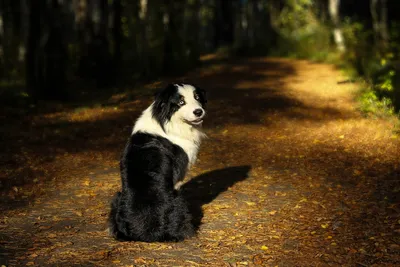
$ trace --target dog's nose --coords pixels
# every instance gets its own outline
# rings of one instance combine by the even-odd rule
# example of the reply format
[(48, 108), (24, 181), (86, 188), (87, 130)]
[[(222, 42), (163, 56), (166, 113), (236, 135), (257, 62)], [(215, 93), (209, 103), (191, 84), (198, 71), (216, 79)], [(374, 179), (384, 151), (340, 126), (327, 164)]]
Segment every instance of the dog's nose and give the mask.
[(196, 117), (200, 117), (203, 113), (203, 110), (201, 109), (196, 109), (192, 112), (194, 113)]

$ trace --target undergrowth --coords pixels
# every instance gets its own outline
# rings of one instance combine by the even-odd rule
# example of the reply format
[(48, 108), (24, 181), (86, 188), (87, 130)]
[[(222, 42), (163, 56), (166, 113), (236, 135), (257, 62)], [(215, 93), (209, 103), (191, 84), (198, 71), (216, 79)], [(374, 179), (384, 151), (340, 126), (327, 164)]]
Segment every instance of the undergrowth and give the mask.
[(312, 14), (309, 13), (303, 16), (305, 20), (300, 30), (286, 21), (282, 21), (281, 26), (282, 30), (279, 33), (278, 45), (271, 55), (276, 56), (282, 56), (293, 58), (308, 59), (317, 62), (323, 62), (333, 64), (343, 71), (348, 76), (350, 81), (358, 81), (362, 85), (359, 92), (356, 97), (359, 104), (359, 110), (367, 116), (376, 116), (381, 117), (390, 116), (394, 116), (400, 119), (400, 58), (399, 53), (400, 47), (396, 33), (400, 27), (392, 27), (391, 32), (392, 39), (388, 44), (384, 45), (379, 41), (376, 40), (372, 30), (367, 30), (362, 23), (346, 18), (343, 20), (342, 27), (343, 34), (346, 46), (346, 50), (343, 54), (337, 51), (332, 43), (332, 39), (330, 27), (316, 19)]

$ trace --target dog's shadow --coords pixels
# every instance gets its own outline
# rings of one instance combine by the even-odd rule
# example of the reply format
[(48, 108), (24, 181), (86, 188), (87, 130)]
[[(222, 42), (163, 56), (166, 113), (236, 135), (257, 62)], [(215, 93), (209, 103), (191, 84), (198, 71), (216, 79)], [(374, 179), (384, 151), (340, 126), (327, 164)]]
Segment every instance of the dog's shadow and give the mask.
[(196, 228), (199, 228), (203, 215), (202, 206), (212, 201), (221, 193), (225, 191), (234, 184), (247, 178), (251, 167), (246, 165), (247, 166), (238, 166), (210, 171), (193, 178), (188, 182), (182, 186), (182, 193), (184, 197), (189, 203), (189, 207), (193, 217), (193, 223)]

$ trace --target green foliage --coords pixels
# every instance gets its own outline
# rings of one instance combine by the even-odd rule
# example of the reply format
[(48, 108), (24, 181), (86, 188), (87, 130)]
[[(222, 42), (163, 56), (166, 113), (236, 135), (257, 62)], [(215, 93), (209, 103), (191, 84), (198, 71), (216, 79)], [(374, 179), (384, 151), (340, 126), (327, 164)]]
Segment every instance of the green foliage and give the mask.
[(343, 25), (343, 31), (346, 42), (347, 50), (343, 57), (344, 64), (349, 68), (358, 76), (364, 79), (368, 85), (361, 93), (359, 98), (360, 102), (360, 110), (368, 114), (380, 115), (390, 115), (398, 113), (400, 109), (400, 103), (399, 99), (400, 85), (399, 77), (395, 62), (399, 59), (396, 46), (398, 42), (394, 42), (389, 46), (382, 46), (380, 42), (376, 41), (372, 30), (367, 30), (361, 22), (354, 22), (349, 18), (345, 18)]
[(277, 23), (279, 35), (278, 45), (274, 50), (272, 54), (297, 58), (306, 58), (318, 61), (324, 61), (331, 56), (330, 32), (328, 27), (319, 21), (314, 12), (314, 1), (308, 0), (299, 0), (301, 1), (288, 0), (285, 6), (280, 13)]
[(312, 5), (312, 1), (308, 0), (301, 0), (299, 1), (289, 0), (281, 12), (279, 18), (279, 23), (282, 35), (289, 38), (297, 39), (301, 39), (305, 36), (309, 35), (315, 32), (316, 27), (318, 27), (318, 23), (311, 9)]
[(394, 107), (393, 107), (391, 99), (386, 97), (380, 97), (378, 93), (371, 87), (367, 87), (366, 89), (362, 90), (359, 97), (358, 98), (360, 105), (360, 111), (367, 115), (384, 116), (389, 115), (393, 115), (394, 113)]

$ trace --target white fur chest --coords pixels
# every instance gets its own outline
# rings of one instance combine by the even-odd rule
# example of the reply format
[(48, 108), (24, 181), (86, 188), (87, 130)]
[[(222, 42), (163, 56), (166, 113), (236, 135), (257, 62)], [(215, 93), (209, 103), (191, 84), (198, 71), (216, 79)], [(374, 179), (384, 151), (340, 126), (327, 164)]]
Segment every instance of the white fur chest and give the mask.
[(196, 141), (198, 142), (192, 142), (194, 141), (184, 139), (176, 136), (169, 136), (169, 140), (173, 143), (181, 147), (185, 152), (188, 156), (189, 162), (189, 167), (193, 164), (194, 164), (197, 158), (197, 156), (200, 144), (200, 140)]
[(136, 132), (144, 132), (161, 136), (169, 140), (173, 143), (181, 147), (185, 152), (188, 156), (189, 162), (189, 168), (196, 161), (198, 152), (200, 145), (201, 141), (206, 135), (196, 127), (191, 126), (187, 124), (180, 120), (173, 120), (167, 123), (164, 127), (165, 132), (161, 127), (154, 119), (151, 114), (152, 105), (143, 112), (141, 116), (137, 121), (134, 127), (132, 134)]

